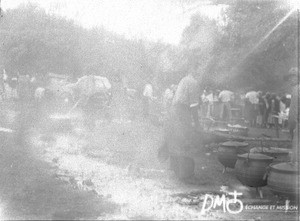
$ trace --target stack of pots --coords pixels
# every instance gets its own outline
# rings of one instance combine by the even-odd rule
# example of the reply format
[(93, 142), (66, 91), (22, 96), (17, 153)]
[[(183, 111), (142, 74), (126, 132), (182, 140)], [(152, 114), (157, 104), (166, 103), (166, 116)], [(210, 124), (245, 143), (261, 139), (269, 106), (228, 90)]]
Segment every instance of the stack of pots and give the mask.
[(248, 143), (242, 142), (232, 141), (228, 141), (221, 144), (218, 149), (218, 159), (220, 163), (224, 166), (224, 171), (222, 172), (225, 172), (226, 168), (234, 168), (236, 163), (238, 154), (242, 154), (247, 152)]
[(267, 181), (264, 177), (267, 171), (268, 166), (272, 163), (273, 159), (272, 157), (268, 156), (258, 153), (245, 153), (247, 154), (238, 155), (238, 159), (235, 166), (235, 172), (238, 180), (244, 185), (251, 187), (256, 187), (254, 188), (262, 187), (267, 185)]

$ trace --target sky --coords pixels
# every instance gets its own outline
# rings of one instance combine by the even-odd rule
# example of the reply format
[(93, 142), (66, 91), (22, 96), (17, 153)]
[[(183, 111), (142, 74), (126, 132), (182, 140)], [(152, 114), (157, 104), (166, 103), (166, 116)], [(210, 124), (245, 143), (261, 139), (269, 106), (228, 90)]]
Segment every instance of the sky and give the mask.
[(47, 12), (61, 15), (74, 20), (79, 24), (87, 28), (98, 26), (102, 26), (108, 30), (123, 35), (128, 38), (141, 38), (153, 41), (160, 41), (176, 45), (179, 43), (183, 29), (189, 24), (191, 15), (195, 13), (201, 13), (206, 15), (211, 18), (217, 18), (220, 13), (222, 6), (209, 5), (209, 0), (203, 2), (201, 6), (196, 8), (199, 4), (187, 6), (180, 3), (180, 0), (1, 0), (2, 9), (5, 10), (17, 7), (23, 3), (34, 3), (45, 9)]

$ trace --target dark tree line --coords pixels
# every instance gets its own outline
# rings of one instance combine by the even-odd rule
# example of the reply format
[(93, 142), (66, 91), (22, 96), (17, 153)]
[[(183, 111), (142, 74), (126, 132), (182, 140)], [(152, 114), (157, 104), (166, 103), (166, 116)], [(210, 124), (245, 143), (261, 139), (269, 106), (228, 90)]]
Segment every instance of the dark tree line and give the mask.
[[(294, 11), (281, 23), (282, 19), (292, 10), (284, 5), (279, 5), (280, 1), (235, 1), (222, 12), (222, 20), (218, 21), (209, 19), (202, 15), (196, 14), (191, 18), (190, 25), (185, 28), (180, 45), (176, 46), (167, 45), (160, 42), (149, 42), (142, 40), (126, 39), (122, 36), (107, 31), (103, 28), (86, 29), (65, 18), (47, 14), (44, 10), (34, 5), (23, 5), (16, 9), (4, 11), (0, 23), (0, 64), (10, 75), (14, 75), (18, 72), (25, 74), (32, 74), (36, 73), (42, 75), (49, 72), (77, 77), (90, 72), (117, 80), (126, 78), (132, 88), (140, 88), (148, 81), (154, 83), (157, 88), (162, 89), (172, 83), (177, 83), (188, 71), (190, 63), (196, 62), (199, 64), (198, 79), (203, 86), (209, 85), (221, 88), (227, 86), (233, 88), (277, 90), (282, 86), (282, 76), (293, 66), (297, 65), (297, 15)], [(276, 29), (272, 30), (279, 22), (280, 24)], [(193, 4), (198, 0), (192, 0)]]
[(7, 73), (12, 76), (18, 73), (31, 75), (34, 74), (43, 75), (50, 72), (67, 75), (73, 77), (78, 77), (90, 72), (99, 75), (108, 77), (113, 80), (119, 80), (122, 76), (126, 76), (132, 87), (140, 87), (145, 83), (145, 79), (152, 79), (160, 72), (157, 60), (162, 52), (167, 46), (159, 42), (152, 43), (140, 40), (130, 40), (126, 39), (122, 36), (107, 31), (103, 28), (86, 29), (77, 25), (71, 20), (65, 18), (47, 14), (43, 9), (31, 4), (27, 4), (15, 9), (5, 11), (0, 22), (0, 63), (1, 67), (6, 69)]
[(217, 87), (224, 87), (252, 89), (277, 90), (284, 90), (283, 78), (284, 74), (288, 72), (290, 68), (297, 65), (297, 13), (280, 1), (234, 1), (234, 3), (229, 5), (222, 13), (223, 20), (222, 23), (204, 17), (199, 14), (194, 15), (189, 26), (185, 29), (182, 39), (182, 44), (185, 48), (200, 65), (198, 72), (200, 81), (205, 85), (211, 85)]

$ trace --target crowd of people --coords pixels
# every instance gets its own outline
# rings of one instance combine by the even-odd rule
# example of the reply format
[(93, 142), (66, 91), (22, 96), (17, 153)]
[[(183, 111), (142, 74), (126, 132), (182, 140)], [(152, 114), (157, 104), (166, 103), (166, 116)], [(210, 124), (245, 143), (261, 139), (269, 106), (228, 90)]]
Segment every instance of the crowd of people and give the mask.
[(244, 119), (246, 124), (252, 127), (256, 127), (269, 128), (281, 125), (285, 128), (287, 125), (287, 120), (289, 113), (289, 109), (291, 101), (291, 94), (279, 94), (267, 92), (263, 93), (262, 91), (250, 91), (246, 93), (237, 93), (227, 90), (218, 91), (218, 90), (214, 91), (210, 89), (205, 89), (201, 97), (202, 105), (201, 104), (202, 116), (210, 118), (215, 118), (221, 120), (226, 120), (230, 121), (237, 118)]
[(14, 99), (26, 100), (34, 97), (35, 90), (37, 89), (39, 83), (35, 75), (29, 76), (31, 75), (22, 75), (18, 74), (13, 76), (8, 76), (8, 75), (4, 69), (0, 76), (0, 91), (1, 99), (4, 100), (9, 98)]
[[(150, 107), (152, 102), (157, 103), (160, 99), (166, 117), (166, 121), (164, 129), (164, 137), (162, 147), (159, 152), (161, 158), (166, 158), (163, 156), (170, 156), (171, 165), (178, 176), (186, 176), (186, 174), (181, 174), (179, 168), (185, 165), (189, 165), (193, 168), (193, 162), (189, 156), (187, 150), (193, 146), (193, 142), (198, 142), (201, 136), (202, 129), (199, 118), (210, 118), (216, 121), (226, 122), (230, 123), (237, 119), (240, 120), (248, 126), (267, 128), (274, 127), (278, 129), (279, 126), (286, 127), (292, 125), (287, 125), (288, 119), (291, 115), (295, 116), (299, 108), (295, 102), (296, 95), (292, 92), (291, 94), (282, 94), (258, 91), (240, 92), (234, 92), (228, 89), (228, 87), (223, 90), (215, 90), (211, 88), (207, 88), (201, 91), (198, 82), (195, 77), (197, 74), (196, 69), (191, 65), (191, 69), (187, 75), (181, 79), (178, 85), (173, 84), (166, 88), (162, 96), (158, 96), (155, 92), (152, 84), (148, 81), (140, 95), (142, 96), (143, 116), (148, 117), (150, 113)], [(0, 79), (1, 93), (2, 99), (5, 99), (6, 89), (9, 85), (12, 91), (16, 91), (17, 97), (21, 100), (25, 101), (31, 98), (36, 98), (38, 94), (45, 94), (45, 89), (42, 88), (36, 76), (22, 75), (8, 78), (4, 71)], [(83, 91), (88, 90), (87, 94), (83, 93), (84, 97), (91, 97), (91, 85), (96, 85), (94, 76), (91, 75), (80, 78), (74, 85), (78, 85), (82, 84)], [(124, 87), (126, 94), (134, 99), (136, 98), (137, 90), (131, 89)], [(293, 88), (297, 84), (296, 72), (293, 70), (294, 82)], [(298, 118), (294, 117), (294, 122), (298, 123)], [(86, 79), (94, 79), (90, 82)], [(103, 85), (103, 78), (100, 79)], [(111, 86), (109, 83), (109, 92)], [(294, 126), (291, 130), (295, 130)]]
[[(173, 84), (166, 88), (162, 96), (162, 106), (165, 116), (170, 116), (171, 108), (176, 102), (180, 102), (187, 99), (187, 97), (194, 100), (198, 110), (199, 116), (203, 118), (212, 118), (215, 120), (231, 122), (237, 119), (243, 119), (247, 126), (256, 127), (268, 128), (280, 126), (284, 128), (287, 127), (287, 121), (289, 113), (291, 98), (291, 94), (280, 94), (258, 91), (250, 91), (246, 93), (238, 92), (234, 92), (226, 88), (223, 90), (218, 90), (210, 88), (200, 91), (197, 85), (195, 94), (185, 92), (187, 86), (181, 86)], [(20, 75), (8, 78), (8, 77), (4, 70), (0, 79), (0, 95), (3, 100), (7, 95), (7, 88), (10, 87), (10, 96), (14, 98), (19, 98), (25, 100), (32, 98), (39, 101), (45, 94), (45, 88), (39, 84), (39, 80), (35, 75), (31, 76), (27, 75)], [(158, 101), (160, 96), (154, 96), (154, 92), (153, 85), (149, 82), (144, 87), (142, 94), (143, 115), (146, 117), (149, 115), (150, 103)], [(187, 82), (192, 81), (191, 77), (187, 78)]]
[[(198, 67), (192, 67), (188, 75), (181, 79), (175, 92), (170, 89), (166, 89), (165, 96), (166, 100), (172, 100), (172, 102), (164, 102), (170, 105), (169, 108), (170, 117), (166, 121), (164, 129), (164, 138), (161, 146), (158, 152), (158, 157), (162, 162), (170, 157), (170, 167), (176, 173), (179, 178), (184, 179), (193, 177), (194, 163), (190, 150), (197, 146), (201, 145), (201, 136), (206, 136), (199, 123), (199, 115), (205, 118), (215, 118), (224, 121), (230, 122), (235, 117), (244, 120), (249, 126), (254, 127), (258, 126), (263, 127), (270, 127), (275, 126), (277, 130), (280, 123), (286, 127), (287, 119), (294, 144), (293, 145), (294, 152), (297, 153), (297, 149), (299, 142), (298, 136), (292, 136), (297, 135), (296, 126), (292, 126), (290, 123), (300, 124), (297, 115), (299, 108), (297, 101), (298, 94), (295, 94), (294, 90), (289, 94), (280, 94), (258, 91), (250, 91), (246, 93), (235, 93), (227, 89), (220, 91), (215, 91), (211, 89), (205, 89), (202, 93), (199, 89), (199, 85), (195, 77), (195, 69)], [(297, 77), (298, 69), (290, 71), (288, 75), (289, 79), (286, 83), (296, 90), (298, 89), (298, 84)], [(172, 91), (173, 97), (169, 96)], [(296, 162), (296, 158), (291, 161)], [(200, 143), (196, 143), (199, 141), (200, 136)]]
[[(279, 127), (286, 128), (288, 125), (288, 119), (291, 100), (291, 94), (283, 93), (274, 93), (258, 91), (250, 91), (246, 93), (238, 92), (234, 92), (227, 89), (221, 90), (214, 90), (210, 88), (206, 88), (204, 91), (198, 90), (197, 91), (194, 99), (197, 100), (198, 113), (201, 118), (210, 118), (218, 121), (233, 122), (241, 122), (250, 127), (272, 128)], [(170, 115), (171, 108), (174, 104), (179, 95), (176, 98), (176, 93), (179, 94), (184, 94), (184, 89), (172, 83), (164, 92), (162, 96), (162, 103), (163, 111), (166, 116)], [(149, 104), (153, 101), (157, 100), (157, 97), (154, 97), (153, 86), (149, 83), (147, 83), (144, 88), (143, 95), (143, 110), (144, 116), (149, 116)], [(181, 95), (180, 99), (188, 99)], [(177, 90), (181, 90), (178, 93)]]

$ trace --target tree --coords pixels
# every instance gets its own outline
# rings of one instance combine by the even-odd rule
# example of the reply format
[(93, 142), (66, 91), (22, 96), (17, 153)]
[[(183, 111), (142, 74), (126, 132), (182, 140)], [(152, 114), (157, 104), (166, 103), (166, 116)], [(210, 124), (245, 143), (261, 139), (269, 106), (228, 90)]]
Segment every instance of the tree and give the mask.
[(22, 74), (28, 74), (54, 72), (54, 73), (68, 75), (72, 77), (79, 77), (89, 72), (108, 77), (112, 79), (118, 79), (123, 75), (130, 79), (131, 86), (136, 87), (142, 87), (145, 83), (147, 78), (151, 81), (161, 73), (158, 63), (160, 54), (164, 49), (165, 45), (159, 42), (153, 43), (141, 40), (129, 40), (120, 35), (115, 34), (105, 30), (103, 27), (99, 27), (91, 29), (86, 29), (74, 24), (74, 22), (58, 16), (50, 15), (40, 8), (32, 4), (28, 4), (15, 9), (6, 11), (0, 24), (1, 56), (1, 66), (5, 67), (8, 73), (12, 75), (18, 72)]
[(32, 74), (38, 72), (43, 72), (47, 71), (61, 73), (72, 73), (78, 69), (79, 67), (75, 65), (78, 60), (76, 48), (78, 42), (76, 28), (72, 21), (68, 21), (62, 18), (59, 18), (47, 15), (43, 10), (33, 5), (27, 5), (16, 9), (5, 12), (1, 25), (0, 35), (2, 44), (1, 47), (1, 55), (4, 66), (21, 73), (22, 74)]
[[(190, 56), (202, 65), (199, 71), (199, 78), (203, 84), (211, 84), (217, 87), (223, 87), (227, 85), (233, 88), (239, 88), (252, 87), (253, 89), (278, 90), (282, 83), (282, 73), (288, 71), (290, 67), (296, 64), (296, 51), (295, 42), (297, 38), (297, 22), (296, 13), (290, 13), (290, 9), (282, 6), (276, 1), (236, 1), (223, 11), (222, 22), (211, 21), (203, 16), (199, 15), (192, 17), (190, 25), (186, 29), (182, 37), (182, 43), (192, 56)], [(195, 45), (199, 45), (200, 50), (193, 50)]]

